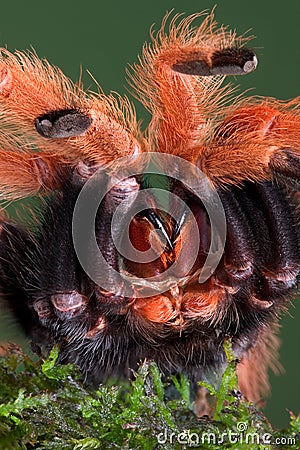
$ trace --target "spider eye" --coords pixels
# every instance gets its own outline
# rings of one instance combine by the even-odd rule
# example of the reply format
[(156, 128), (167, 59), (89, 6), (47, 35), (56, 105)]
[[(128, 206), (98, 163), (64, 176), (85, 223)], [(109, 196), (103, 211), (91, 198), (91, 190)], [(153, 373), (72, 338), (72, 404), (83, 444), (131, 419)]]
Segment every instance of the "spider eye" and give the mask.
[(256, 69), (258, 61), (256, 56), (253, 50), (244, 47), (240, 48), (235, 47), (231, 48), (226, 48), (216, 51), (212, 55), (210, 65), (200, 57), (173, 65), (173, 70), (177, 72), (189, 75), (207, 76), (220, 75), (241, 75), (250, 73)]
[(92, 120), (87, 114), (82, 113), (77, 110), (67, 109), (69, 110), (64, 110), (52, 111), (40, 116), (35, 119), (35, 125), (36, 129), (40, 135), (46, 138), (67, 138), (81, 135), (91, 126)]

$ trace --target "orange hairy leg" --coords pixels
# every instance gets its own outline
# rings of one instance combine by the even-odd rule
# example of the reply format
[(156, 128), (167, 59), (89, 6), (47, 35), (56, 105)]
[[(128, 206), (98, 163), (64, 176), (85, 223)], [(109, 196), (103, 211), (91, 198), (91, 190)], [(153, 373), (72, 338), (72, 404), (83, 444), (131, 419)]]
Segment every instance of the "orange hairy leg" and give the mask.
[(76, 85), (70, 80), (57, 68), (53, 67), (46, 61), (39, 60), (35, 54), (27, 54), (19, 52), (14, 55), (2, 48), (0, 63), (0, 107), (4, 117), (9, 117), (10, 124), (26, 135), (31, 143), (43, 151), (53, 154), (53, 158), (71, 164), (83, 159), (103, 164), (113, 161), (116, 157), (137, 154), (141, 146), (135, 137), (137, 133), (134, 112), (128, 101), (116, 99), (99, 94), (93, 94), (87, 95), (82, 89), (80, 83)]
[[(211, 13), (203, 22), (199, 28), (192, 28), (191, 23), (199, 16), (195, 15), (176, 24), (177, 16), (170, 23), (169, 34), (165, 33), (166, 19), (156, 36), (152, 35), (153, 43), (145, 46), (139, 65), (134, 67), (133, 86), (139, 99), (152, 112), (152, 119), (148, 131), (151, 148), (159, 152), (172, 153), (194, 163), (217, 185), (236, 184), (246, 180), (256, 180), (270, 179), (274, 170), (285, 175), (294, 170), (295, 160), (299, 155), (300, 129), (299, 97), (290, 102), (280, 102), (276, 100), (250, 100), (236, 101), (237, 105), (225, 106), (232, 92), (230, 86), (221, 87), (225, 75), (240, 75), (249, 73), (256, 68), (257, 60), (254, 52), (242, 46), (247, 38), (241, 37), (223, 27), (217, 28)], [(292, 177), (297, 178), (295, 173)]]
[(257, 181), (271, 178), (274, 172), (294, 179), (299, 179), (300, 136), (300, 122), (299, 97), (290, 102), (283, 102), (267, 100), (255, 105), (251, 105), (251, 100), (232, 111), (229, 109), (226, 119), (217, 127), (214, 137), (205, 148), (199, 148), (199, 155), (195, 162), (201, 170), (217, 184), (238, 184), (245, 180)]
[(0, 182), (0, 190), (1, 194), (4, 199), (15, 199), (38, 194), (44, 194), (52, 190), (60, 188), (70, 169), (62, 160), (56, 157), (50, 152), (40, 152), (35, 148), (27, 137), (22, 137), (19, 132), (18, 127), (10, 127), (2, 109), (0, 115), (0, 169), (1, 173)]
[(0, 150), (0, 169), (1, 173), (0, 186), (0, 190), (6, 199), (13, 199), (22, 198), (42, 193), (43, 194), (60, 187), (68, 170), (67, 166), (60, 164), (51, 156), (43, 155), (43, 158), (37, 154), (34, 157), (31, 153), (21, 152)]
[[(139, 66), (134, 67), (136, 73), (132, 76), (133, 86), (139, 99), (152, 112), (152, 120), (148, 130), (151, 149), (161, 152), (172, 153), (191, 161), (200, 143), (204, 143), (212, 131), (211, 119), (220, 113), (222, 101), (231, 88), (220, 88), (224, 74), (244, 74), (256, 69), (256, 57), (252, 51), (244, 48), (237, 50), (246, 39), (237, 37), (235, 33), (227, 31), (224, 27), (216, 28), (216, 23), (213, 18), (213, 14), (206, 17), (200, 27), (191, 28), (192, 22), (203, 14), (195, 14), (177, 24), (176, 22), (179, 16), (175, 16), (170, 23), (169, 34), (166, 33), (166, 19), (157, 35), (152, 37), (153, 41), (152, 46), (146, 44)], [(236, 65), (231, 64), (233, 58)], [(227, 61), (230, 56), (230, 65)]]

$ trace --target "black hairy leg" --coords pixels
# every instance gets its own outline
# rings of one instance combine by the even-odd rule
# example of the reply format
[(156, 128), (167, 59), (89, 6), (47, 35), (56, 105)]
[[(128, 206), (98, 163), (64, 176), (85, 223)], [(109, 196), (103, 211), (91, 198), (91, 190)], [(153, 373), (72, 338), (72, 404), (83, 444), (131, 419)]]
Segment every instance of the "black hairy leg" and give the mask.
[(33, 277), (30, 271), (36, 272), (37, 268), (33, 259), (30, 264), (24, 265), (21, 263), (27, 261), (30, 254), (34, 251), (36, 243), (32, 233), (26, 230), (20, 226), (3, 218), (1, 223), (0, 246), (0, 251), (1, 267), (0, 271), (1, 277), (1, 292), (4, 300), (7, 306), (13, 313), (26, 334), (30, 336), (35, 342), (42, 343), (48, 347), (47, 342), (47, 338), (51, 347), (51, 336), (47, 329), (43, 327), (39, 319), (39, 315), (32, 308), (30, 303), (31, 293), (38, 286), (31, 286), (24, 280), (29, 280)]

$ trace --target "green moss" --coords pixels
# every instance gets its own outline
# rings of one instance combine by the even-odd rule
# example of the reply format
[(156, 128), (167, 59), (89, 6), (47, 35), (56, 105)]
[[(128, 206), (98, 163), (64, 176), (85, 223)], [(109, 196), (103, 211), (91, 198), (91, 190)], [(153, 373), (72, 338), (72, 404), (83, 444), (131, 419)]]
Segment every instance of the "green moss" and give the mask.
[[(297, 440), (300, 435), (300, 419), (292, 414), (289, 428), (281, 431), (274, 430), (262, 413), (237, 392), (236, 363), (232, 356), (229, 343), (226, 348), (228, 363), (218, 392), (211, 385), (205, 384), (216, 403), (215, 413), (213, 419), (206, 417), (199, 419), (193, 413), (188, 380), (183, 376), (173, 377), (172, 382), (178, 392), (178, 398), (167, 399), (165, 394), (167, 386), (162, 380), (157, 366), (151, 362), (145, 362), (140, 368), (134, 381), (116, 385), (101, 385), (97, 391), (87, 387), (80, 381), (80, 376), (76, 368), (70, 365), (62, 366), (55, 363), (59, 352), (55, 347), (46, 361), (35, 361), (15, 348), (11, 347), (9, 355), (1, 358), (0, 365), (0, 450), (35, 449), (52, 450), (111, 449), (179, 449), (190, 448), (213, 449), (245, 449), (300, 448), (300, 444)], [(275, 446), (275, 439), (280, 439), (280, 445)]]

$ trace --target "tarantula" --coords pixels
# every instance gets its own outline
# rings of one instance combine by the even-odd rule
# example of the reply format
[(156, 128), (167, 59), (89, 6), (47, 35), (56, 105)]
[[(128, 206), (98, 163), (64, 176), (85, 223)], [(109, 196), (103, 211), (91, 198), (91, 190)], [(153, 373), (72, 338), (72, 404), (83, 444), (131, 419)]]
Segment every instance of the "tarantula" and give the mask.
[[(2, 212), (0, 246), (2, 295), (29, 336), (42, 346), (60, 345), (60, 361), (77, 363), (87, 379), (97, 383), (111, 374), (126, 376), (144, 358), (155, 360), (165, 375), (184, 371), (192, 380), (205, 379), (213, 373), (221, 374), (226, 364), (223, 342), (230, 337), (237, 358), (239, 386), (248, 399), (258, 402), (268, 387), (267, 369), (276, 363), (278, 318), (287, 307), (296, 288), (300, 268), (297, 184), (299, 180), (300, 130), (299, 98), (283, 103), (274, 99), (233, 97), (234, 87), (222, 84), (226, 75), (246, 75), (256, 69), (257, 59), (253, 50), (245, 47), (246, 38), (217, 25), (212, 14), (206, 16), (199, 27), (194, 24), (202, 13), (182, 19), (178, 16), (165, 18), (160, 30), (144, 48), (138, 63), (131, 69), (130, 84), (139, 100), (153, 115), (146, 132), (141, 131), (130, 102), (126, 99), (84, 91), (80, 82), (74, 84), (57, 68), (32, 53), (1, 51), (0, 70), (0, 106), (1, 110), (0, 191), (3, 199), (12, 200), (33, 196), (40, 197), (38, 214), (27, 210), (26, 219), (18, 223)], [(133, 250), (140, 258), (130, 257)]]

